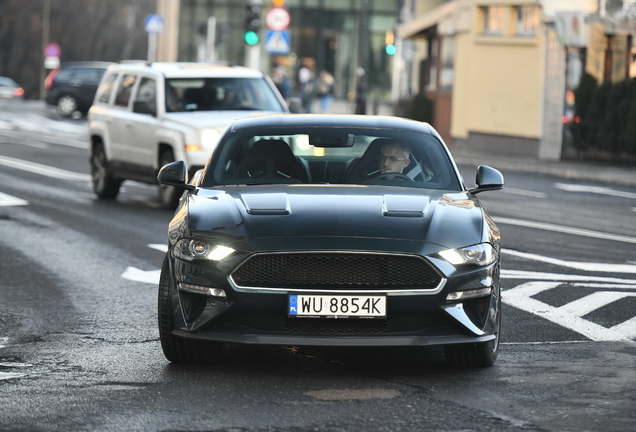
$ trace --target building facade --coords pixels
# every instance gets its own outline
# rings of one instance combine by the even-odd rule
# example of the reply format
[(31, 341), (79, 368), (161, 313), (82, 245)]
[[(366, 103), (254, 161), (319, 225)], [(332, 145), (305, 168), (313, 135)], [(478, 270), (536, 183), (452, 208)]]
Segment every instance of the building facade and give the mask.
[[(360, 68), (364, 68), (366, 88), (369, 97), (390, 100), (392, 59), (385, 51), (386, 32), (394, 30), (400, 4), (405, 0), (262, 0), (261, 23), (259, 30), (260, 42), (257, 46), (257, 65), (263, 72), (269, 72), (281, 65), (296, 89), (298, 69), (304, 66), (316, 72), (325, 69), (332, 73), (336, 82), (335, 97), (354, 99), (360, 78)], [(165, 12), (164, 21), (176, 23), (176, 30), (171, 35), (163, 35), (159, 40), (159, 51), (165, 50), (165, 57), (161, 52), (157, 55), (158, 60), (179, 61), (206, 61), (206, 24), (209, 17), (215, 17), (217, 25), (215, 53), (216, 59), (242, 65), (248, 63), (250, 47), (243, 40), (246, 12), (246, 7), (254, 0), (158, 0), (158, 14)], [(292, 19), (289, 28), (289, 52), (282, 54), (269, 54), (266, 49), (268, 30), (264, 19), (267, 11), (276, 5), (282, 5), (289, 13)]]
[(438, 2), (412, 0), (415, 17), (399, 27), (398, 36), (415, 42), (411, 87), (413, 91), (426, 93), (435, 103), (434, 124), (447, 141), (458, 147), (465, 146), (481, 150), (538, 157), (544, 159), (559, 160), (563, 151), (564, 123), (573, 109), (573, 93), (584, 70), (602, 82), (622, 80), (630, 77), (632, 47), (630, 32), (617, 26), (618, 21), (600, 17), (598, 0), (457, 0)]

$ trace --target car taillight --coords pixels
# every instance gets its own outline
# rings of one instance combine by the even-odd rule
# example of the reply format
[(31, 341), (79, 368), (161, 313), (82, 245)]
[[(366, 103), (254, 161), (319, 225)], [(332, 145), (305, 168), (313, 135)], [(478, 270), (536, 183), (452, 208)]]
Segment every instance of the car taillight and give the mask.
[(47, 76), (45, 80), (45, 88), (46, 90), (50, 90), (53, 80), (57, 74), (60, 70), (59, 68), (55, 68), (57, 69), (53, 69)]
[(14, 95), (16, 97), (18, 97), (23, 96), (24, 92), (23, 88), (19, 87), (15, 90)]

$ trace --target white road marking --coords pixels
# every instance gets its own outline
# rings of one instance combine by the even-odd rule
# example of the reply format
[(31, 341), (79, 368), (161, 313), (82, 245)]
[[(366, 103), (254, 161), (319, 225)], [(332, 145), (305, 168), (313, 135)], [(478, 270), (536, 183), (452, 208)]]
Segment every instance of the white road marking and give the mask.
[(160, 277), (161, 270), (154, 270), (146, 271), (138, 269), (134, 267), (129, 266), (122, 274), (122, 278), (134, 281), (158, 285)]
[(578, 299), (560, 307), (558, 309), (565, 313), (574, 315), (580, 317), (582, 317), (595, 310), (627, 297), (636, 297), (636, 293), (611, 291), (598, 291)]
[(612, 189), (607, 187), (603, 187), (584, 185), (569, 184), (559, 183), (555, 183), (554, 186), (555, 188), (571, 192), (578, 192), (599, 194), (618, 197), (636, 199), (636, 193), (621, 191)]
[(521, 252), (503, 248), (502, 253), (527, 259), (581, 270), (593, 272), (618, 273), (636, 273), (636, 265), (624, 264), (598, 263), (591, 263), (566, 261), (534, 254)]
[[(574, 301), (573, 313), (568, 310), (569, 304), (558, 307), (554, 307), (533, 298), (537, 294), (560, 286), (562, 282), (542, 281), (535, 281), (526, 283), (502, 292), (502, 301), (507, 304), (536, 315), (583, 335), (594, 341), (631, 341), (636, 335), (636, 320), (629, 320), (613, 327), (607, 328), (582, 318), (577, 314), (583, 310), (576, 307), (578, 300)], [(603, 305), (611, 303), (603, 300)], [(616, 297), (612, 293), (612, 298)]]
[(28, 201), (15, 197), (5, 194), (0, 192), (0, 207), (7, 206), (15, 206), (28, 205)]
[(505, 188), (500, 191), (502, 192), (517, 195), (523, 196), (527, 196), (537, 198), (546, 198), (546, 194), (542, 192), (530, 191), (526, 190), (507, 187), (505, 187)]
[(38, 174), (49, 177), (67, 180), (87, 182), (91, 180), (91, 176), (87, 174), (82, 174), (69, 171), (37, 163), (22, 160), (4, 156), (0, 156), (0, 165), (2, 165)]
[(168, 251), (168, 247), (167, 244), (148, 244), (148, 247), (162, 252), (166, 252)]
[(502, 269), (501, 274), (502, 278), (509, 279), (536, 280), (548, 281), (579, 282), (592, 282), (616, 284), (617, 287), (624, 287), (627, 289), (636, 289), (636, 281), (624, 279), (608, 277), (600, 277), (581, 275), (574, 275), (554, 273), (546, 273), (529, 271), (511, 270)]
[(493, 220), (497, 223), (518, 226), (557, 232), (595, 238), (636, 244), (636, 237), (631, 237), (611, 234), (595, 231), (552, 224), (532, 221), (501, 217), (493, 217)]

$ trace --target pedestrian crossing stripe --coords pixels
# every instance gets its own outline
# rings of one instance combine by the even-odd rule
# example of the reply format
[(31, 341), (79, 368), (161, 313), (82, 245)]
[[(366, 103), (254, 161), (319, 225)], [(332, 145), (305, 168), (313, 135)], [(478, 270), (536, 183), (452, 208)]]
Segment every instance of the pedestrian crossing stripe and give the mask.
[(636, 297), (636, 280), (630, 285), (623, 285), (621, 291), (610, 290), (618, 287), (605, 287), (598, 291), (558, 307), (552, 306), (540, 301), (535, 298), (539, 293), (559, 287), (564, 283), (560, 281), (534, 281), (519, 285), (511, 289), (502, 291), (502, 302), (509, 305), (533, 314), (573, 331), (583, 335), (594, 341), (633, 341), (636, 337), (636, 317), (608, 328), (595, 323), (582, 317), (597, 309), (628, 297)]
[(271, 54), (288, 54), (290, 51), (290, 34), (288, 30), (284, 30), (282, 31), (269, 31), (266, 33), (265, 46), (265, 51)]

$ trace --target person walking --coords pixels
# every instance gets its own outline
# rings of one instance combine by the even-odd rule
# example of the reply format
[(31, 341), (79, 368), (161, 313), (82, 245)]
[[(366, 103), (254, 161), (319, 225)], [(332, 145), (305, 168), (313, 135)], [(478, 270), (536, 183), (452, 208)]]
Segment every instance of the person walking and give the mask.
[(321, 112), (326, 113), (328, 112), (332, 102), (333, 102), (335, 84), (333, 75), (327, 70), (323, 69), (320, 73), (317, 84), (317, 96), (320, 100), (320, 104)]

